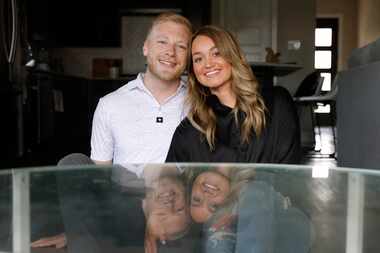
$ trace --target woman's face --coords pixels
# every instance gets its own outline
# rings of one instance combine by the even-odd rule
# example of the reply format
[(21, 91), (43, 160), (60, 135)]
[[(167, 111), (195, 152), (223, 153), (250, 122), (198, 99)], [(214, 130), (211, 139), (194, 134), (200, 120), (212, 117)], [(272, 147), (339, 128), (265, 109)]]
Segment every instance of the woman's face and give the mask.
[(202, 35), (198, 35), (193, 41), (191, 51), (192, 56), (193, 70), (198, 81), (204, 86), (208, 87), (213, 94), (217, 95), (226, 91), (230, 92), (231, 88), (232, 68), (231, 64), (226, 61), (221, 55), (213, 40), (206, 36)]
[(216, 210), (219, 205), (223, 204), (228, 195), (230, 191), (230, 184), (228, 179), (223, 175), (215, 171), (208, 171), (200, 174), (196, 179), (193, 185), (192, 189), (190, 211), (192, 217), (194, 221), (198, 223), (202, 223), (208, 220)]

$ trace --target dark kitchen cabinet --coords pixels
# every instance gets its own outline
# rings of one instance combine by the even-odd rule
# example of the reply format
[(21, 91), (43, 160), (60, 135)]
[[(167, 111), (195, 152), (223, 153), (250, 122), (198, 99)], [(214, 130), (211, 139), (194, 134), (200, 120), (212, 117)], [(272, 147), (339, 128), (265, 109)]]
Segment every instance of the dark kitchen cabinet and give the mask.
[[(88, 80), (86, 79), (41, 72), (34, 72), (29, 75), (28, 82), (28, 98), (27, 105), (28, 111), (25, 122), (26, 149), (31, 152), (35, 159), (39, 159), (42, 164), (55, 164), (60, 158), (69, 153), (78, 152), (87, 154), (89, 152), (90, 130), (91, 125), (90, 118), (90, 101), (88, 95)], [(44, 155), (40, 158), (35, 158), (41, 154)]]
[(182, 9), (185, 1), (183, 0), (162, 0), (158, 1), (154, 0), (130, 0), (128, 1), (120, 1), (120, 5), (121, 9), (125, 10), (130, 9), (157, 9), (155, 10), (162, 9)]
[(160, 12), (170, 10), (178, 12), (187, 17), (193, 24), (195, 28), (210, 23), (211, 4), (211, 0), (159, 0), (100, 0), (96, 1), (86, 0), (70, 0), (60, 1), (38, 0), (25, 0), (26, 6), (23, 10), (27, 17), (27, 28), (31, 42), (36, 43), (44, 47), (121, 47), (121, 17), (124, 15), (155, 15)]
[(120, 13), (123, 15), (155, 15), (163, 11), (172, 11), (179, 12), (190, 20), (196, 29), (202, 25), (209, 24), (211, 20), (211, 0), (194, 0), (190, 1), (186, 0), (159, 0), (161, 1), (153, 0), (131, 0), (127, 1), (120, 1)]
[(38, 161), (37, 165), (42, 165), (55, 164), (59, 159), (68, 154), (77, 152), (90, 155), (90, 144), (92, 121), (95, 109), (100, 98), (126, 84), (133, 76), (127, 77), (122, 80), (113, 80), (103, 79), (95, 80), (75, 77), (39, 71), (34, 71), (29, 74), (28, 83), (28, 97), (26, 109), (25, 127), (26, 147), (30, 161)]
[(121, 17), (119, 11), (119, 1), (109, 1), (101, 0), (97, 1), (83, 0), (48, 1), (46, 0), (29, 0), (27, 6), (29, 38), (35, 43), (39, 43), (45, 47), (120, 47), (121, 41)]

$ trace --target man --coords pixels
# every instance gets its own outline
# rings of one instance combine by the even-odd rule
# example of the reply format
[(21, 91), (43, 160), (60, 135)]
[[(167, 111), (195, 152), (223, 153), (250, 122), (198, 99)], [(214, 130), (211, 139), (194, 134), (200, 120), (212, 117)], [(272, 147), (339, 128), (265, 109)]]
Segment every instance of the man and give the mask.
[[(91, 158), (97, 164), (156, 163), (164, 163), (172, 136), (176, 127), (186, 115), (183, 103), (186, 92), (186, 84), (180, 78), (186, 66), (192, 28), (190, 22), (185, 18), (177, 14), (165, 13), (157, 17), (153, 22), (143, 46), (143, 53), (147, 60), (147, 68), (144, 74), (140, 73), (136, 79), (117, 90), (100, 99), (94, 115), (91, 143)], [(135, 173), (141, 176), (141, 169), (136, 168)]]
[[(125, 187), (119, 185), (108, 178), (110, 171), (101, 169), (64, 171), (59, 175), (61, 199), (66, 203), (62, 207), (62, 214), (65, 227), (65, 238), (67, 238), (67, 252), (93, 253), (110, 252), (144, 252), (144, 241), (148, 246), (151, 252), (156, 252), (156, 241), (171, 244), (171, 241), (182, 238), (190, 228), (190, 215), (187, 207), (185, 183), (174, 169), (163, 165), (150, 168), (162, 171), (156, 179), (149, 183), (142, 180), (136, 182)], [(126, 174), (131, 172), (123, 170)]]
[[(186, 66), (190, 40), (192, 31), (191, 23), (185, 17), (172, 13), (163, 13), (154, 20), (143, 45), (143, 53), (147, 60), (147, 68), (144, 74), (140, 73), (137, 78), (115, 91), (100, 99), (94, 115), (91, 142), (91, 158), (96, 164), (101, 165), (137, 163), (160, 163), (164, 162), (169, 148), (172, 136), (177, 126), (186, 115), (186, 111), (184, 107), (184, 100), (186, 93), (186, 84), (180, 78)], [(55, 246), (59, 248), (66, 245), (66, 238), (64, 233), (53, 237), (44, 238), (33, 243), (33, 247)], [(128, 167), (139, 176), (143, 175), (144, 171), (142, 166)]]

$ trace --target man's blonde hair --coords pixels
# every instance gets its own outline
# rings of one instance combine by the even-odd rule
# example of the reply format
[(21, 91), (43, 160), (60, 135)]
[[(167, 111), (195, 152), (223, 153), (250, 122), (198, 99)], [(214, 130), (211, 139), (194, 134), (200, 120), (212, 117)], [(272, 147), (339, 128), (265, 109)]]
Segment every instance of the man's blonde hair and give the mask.
[(149, 29), (147, 35), (147, 39), (155, 26), (162, 23), (167, 22), (171, 22), (182, 25), (187, 28), (190, 34), (192, 34), (193, 30), (191, 22), (185, 17), (181, 15), (174, 12), (166, 12), (159, 14), (153, 21)]

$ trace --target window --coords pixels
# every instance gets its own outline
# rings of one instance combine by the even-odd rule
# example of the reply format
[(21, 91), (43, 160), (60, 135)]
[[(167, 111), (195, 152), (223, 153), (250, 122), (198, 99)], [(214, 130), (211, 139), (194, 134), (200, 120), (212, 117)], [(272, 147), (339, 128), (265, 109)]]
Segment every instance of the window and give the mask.
[[(315, 69), (319, 70), (324, 79), (322, 87), (322, 92), (327, 92), (331, 90), (331, 84), (336, 74), (337, 70), (338, 28), (338, 18), (317, 18), (317, 26), (315, 30), (315, 60), (314, 65)], [(330, 105), (320, 106), (314, 112), (326, 113), (330, 113)]]

